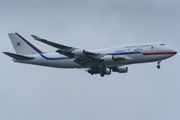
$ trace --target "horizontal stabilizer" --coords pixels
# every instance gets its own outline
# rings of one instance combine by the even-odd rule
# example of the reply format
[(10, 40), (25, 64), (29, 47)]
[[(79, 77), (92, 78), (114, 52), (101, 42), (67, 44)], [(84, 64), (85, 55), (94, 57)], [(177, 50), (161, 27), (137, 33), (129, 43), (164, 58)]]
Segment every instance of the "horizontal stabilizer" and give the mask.
[(5, 54), (15, 59), (20, 60), (31, 60), (35, 58), (32, 57), (28, 57), (21, 55), (16, 54), (7, 52), (2, 52)]

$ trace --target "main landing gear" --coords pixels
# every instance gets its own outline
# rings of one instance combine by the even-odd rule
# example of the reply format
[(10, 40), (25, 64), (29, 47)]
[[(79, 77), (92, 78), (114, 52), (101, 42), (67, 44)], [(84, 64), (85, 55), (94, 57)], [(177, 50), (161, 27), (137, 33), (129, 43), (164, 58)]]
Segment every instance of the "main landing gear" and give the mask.
[(158, 64), (157, 67), (159, 70), (160, 68), (160, 64), (161, 60), (159, 60), (157, 64)]
[(110, 75), (111, 74), (111, 70), (110, 69), (106, 69), (105, 67), (96, 66), (92, 66), (92, 68), (91, 66), (89, 70), (87, 70), (89, 74), (90, 73), (92, 75), (96, 74), (100, 74), (101, 77), (104, 77), (104, 75)]

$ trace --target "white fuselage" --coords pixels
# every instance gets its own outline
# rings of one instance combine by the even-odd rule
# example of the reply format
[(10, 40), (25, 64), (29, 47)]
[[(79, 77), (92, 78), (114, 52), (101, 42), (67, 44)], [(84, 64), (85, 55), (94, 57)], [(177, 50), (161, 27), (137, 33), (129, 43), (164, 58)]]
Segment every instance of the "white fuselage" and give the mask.
[[(125, 60), (124, 60), (116, 62), (109, 62), (99, 63), (98, 65), (109, 67), (117, 66), (121, 66), (126, 65), (138, 63), (152, 62), (166, 59), (170, 57), (171, 57), (177, 53), (175, 50), (163, 44), (157, 43), (150, 43), (148, 44), (143, 44), (131, 45), (114, 47), (105, 49), (95, 50), (87, 50), (89, 51), (103, 54), (108, 55), (110, 55), (118, 57), (123, 57), (127, 59)], [(16, 62), (39, 65), (52, 67), (63, 68), (83, 68), (83, 67), (73, 61), (78, 57), (70, 58), (68, 57), (60, 54), (56, 52), (52, 52), (54, 53), (48, 53), (27, 55), (30, 57), (34, 57), (36, 59), (30, 60), (18, 60), (14, 59), (15, 63)]]

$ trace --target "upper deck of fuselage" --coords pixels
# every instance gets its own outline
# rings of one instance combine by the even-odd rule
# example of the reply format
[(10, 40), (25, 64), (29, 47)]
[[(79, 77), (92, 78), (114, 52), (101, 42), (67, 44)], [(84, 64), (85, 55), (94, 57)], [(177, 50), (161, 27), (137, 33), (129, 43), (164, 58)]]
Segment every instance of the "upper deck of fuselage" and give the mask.
[(155, 49), (160, 48), (167, 45), (164, 44), (159, 42), (155, 42), (157, 43), (146, 43), (140, 44), (142, 43), (138, 44), (134, 44), (124, 45), (112, 47), (106, 48), (105, 49), (91, 50), (89, 51), (102, 52), (111, 52), (115, 51), (113, 52), (117, 51), (121, 52), (122, 51), (127, 51), (125, 52), (130, 51), (131, 51), (135, 49), (147, 49), (145, 50), (150, 49)]

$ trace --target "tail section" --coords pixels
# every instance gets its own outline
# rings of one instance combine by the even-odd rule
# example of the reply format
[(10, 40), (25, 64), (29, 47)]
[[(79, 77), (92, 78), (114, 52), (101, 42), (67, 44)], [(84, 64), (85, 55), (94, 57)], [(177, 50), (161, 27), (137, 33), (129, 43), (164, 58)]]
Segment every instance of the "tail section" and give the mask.
[(38, 53), (42, 54), (43, 52), (41, 51), (25, 39), (17, 33), (10, 33), (8, 34), (14, 48), (17, 54), (24, 55), (36, 54)]

